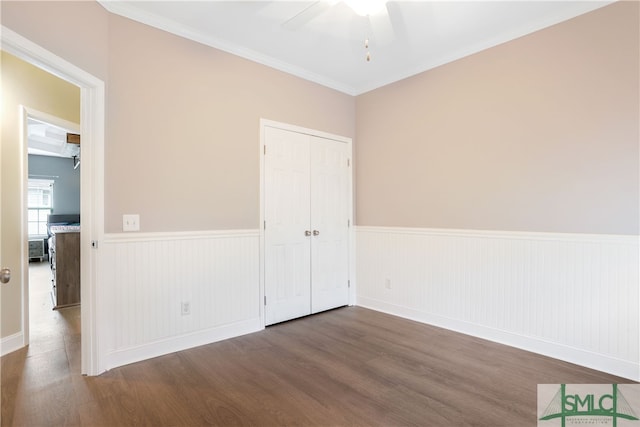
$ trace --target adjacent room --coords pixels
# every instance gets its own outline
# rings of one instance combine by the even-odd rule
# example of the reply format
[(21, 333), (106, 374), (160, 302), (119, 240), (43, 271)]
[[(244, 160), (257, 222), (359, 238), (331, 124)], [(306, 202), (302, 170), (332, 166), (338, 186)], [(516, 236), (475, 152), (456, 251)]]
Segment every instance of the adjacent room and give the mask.
[[(80, 152), (79, 135), (71, 130), (52, 124), (49, 120), (64, 124), (62, 119), (53, 116), (46, 119), (27, 116), (28, 190), (27, 208), (28, 212), (29, 264), (29, 316), (30, 356), (56, 349), (69, 353), (78, 351), (80, 340), (80, 195)], [(72, 92), (69, 96), (79, 104), (79, 94)], [(45, 99), (48, 93), (44, 92), (40, 96)]]
[[(1, 286), (2, 422), (8, 425), (536, 425), (548, 402), (540, 402), (537, 384), (633, 384), (640, 381), (640, 6), (636, 1), (575, 2), (382, 2), (376, 11), (361, 11), (349, 1), (267, 2), (38, 2), (2, 1), (1, 262), (12, 278)], [(53, 274), (52, 253), (59, 255), (62, 237), (76, 233), (74, 299), (62, 301), (48, 288), (49, 316), (57, 316), (64, 345), (39, 346), (29, 321), (37, 274)], [(34, 110), (64, 120), (64, 156), (52, 160), (28, 151), (27, 132), (48, 134)], [(19, 80), (25, 73), (9, 66), (15, 60), (64, 83), (75, 92), (73, 107)], [(55, 201), (64, 193), (66, 174), (74, 175), (72, 203)], [(624, 389), (628, 401), (640, 397)]]

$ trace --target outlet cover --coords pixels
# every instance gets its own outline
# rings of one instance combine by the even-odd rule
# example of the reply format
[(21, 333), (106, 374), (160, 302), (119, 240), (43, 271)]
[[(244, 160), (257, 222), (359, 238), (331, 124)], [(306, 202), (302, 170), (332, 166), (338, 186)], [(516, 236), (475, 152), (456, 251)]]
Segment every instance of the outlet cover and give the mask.
[(186, 315), (190, 315), (190, 302), (182, 302), (181, 305), (181, 313), (183, 316)]

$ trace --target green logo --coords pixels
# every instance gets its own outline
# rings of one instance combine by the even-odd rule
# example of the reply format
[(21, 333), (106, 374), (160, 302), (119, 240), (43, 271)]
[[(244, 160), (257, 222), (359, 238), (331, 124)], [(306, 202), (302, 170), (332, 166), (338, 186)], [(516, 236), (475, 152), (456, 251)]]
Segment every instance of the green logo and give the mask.
[(576, 424), (594, 424), (598, 419), (603, 424), (610, 424), (616, 427), (619, 419), (638, 421), (639, 419), (631, 406), (616, 384), (611, 385), (611, 391), (602, 392), (584, 391), (591, 385), (580, 385), (581, 392), (567, 392), (567, 384), (560, 384), (559, 388), (539, 419), (539, 421), (546, 421), (554, 419), (560, 419), (562, 427), (566, 425), (567, 419)]

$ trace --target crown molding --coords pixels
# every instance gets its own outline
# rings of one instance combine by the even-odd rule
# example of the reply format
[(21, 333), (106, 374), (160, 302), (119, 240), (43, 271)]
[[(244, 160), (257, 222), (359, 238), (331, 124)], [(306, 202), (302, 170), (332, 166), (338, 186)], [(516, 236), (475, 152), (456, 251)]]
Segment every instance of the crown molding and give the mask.
[(211, 47), (321, 85), (352, 96), (356, 96), (416, 75), (448, 63), (455, 61), (482, 51), (519, 38), (614, 3), (617, 0), (579, 1), (568, 1), (565, 8), (550, 16), (545, 17), (522, 27), (511, 29), (456, 50), (439, 54), (433, 57), (428, 58), (415, 66), (390, 74), (386, 77), (354, 86), (324, 76), (306, 69), (225, 40), (207, 35), (175, 21), (146, 11), (141, 9), (130, 2), (106, 0), (97, 0), (109, 12)]
[(356, 88), (350, 86), (328, 78), (308, 70), (274, 58), (255, 51), (221, 39), (205, 35), (186, 26), (181, 25), (175, 21), (144, 11), (126, 2), (102, 0), (97, 1), (109, 12), (150, 26), (170, 33), (202, 44), (284, 72), (352, 96), (358, 95)]

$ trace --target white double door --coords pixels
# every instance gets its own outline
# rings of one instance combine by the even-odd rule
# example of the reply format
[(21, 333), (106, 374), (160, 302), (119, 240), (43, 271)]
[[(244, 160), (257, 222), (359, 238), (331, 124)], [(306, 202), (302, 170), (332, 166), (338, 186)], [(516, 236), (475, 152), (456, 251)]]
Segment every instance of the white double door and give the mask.
[(265, 249), (265, 323), (268, 325), (349, 304), (349, 252), (350, 186), (349, 171), (350, 145), (344, 142), (266, 126), (265, 131), (264, 187)]

